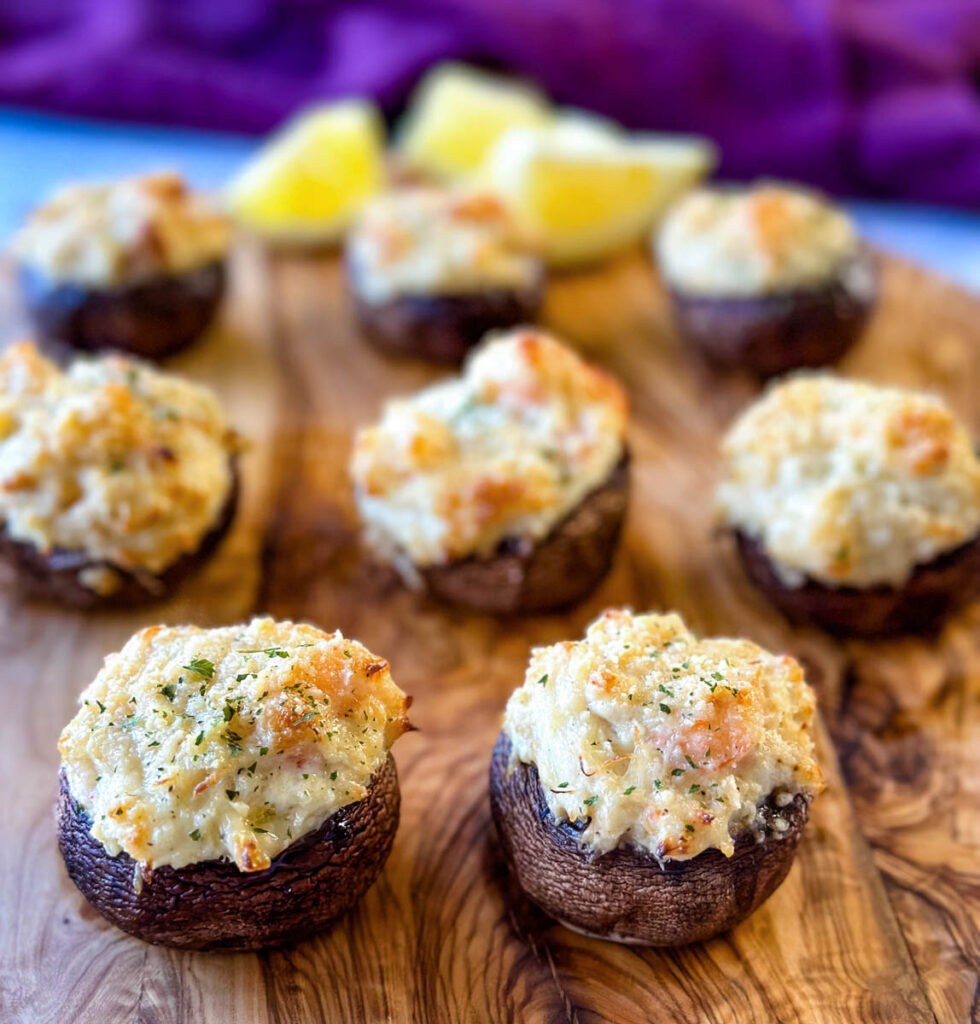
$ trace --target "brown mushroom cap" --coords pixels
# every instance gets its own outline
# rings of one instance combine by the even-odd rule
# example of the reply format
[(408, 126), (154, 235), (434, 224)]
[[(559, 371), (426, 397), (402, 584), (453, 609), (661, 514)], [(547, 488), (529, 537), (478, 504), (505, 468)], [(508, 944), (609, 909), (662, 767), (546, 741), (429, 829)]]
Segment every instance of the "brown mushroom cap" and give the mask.
[(69, 792), (65, 772), (61, 770), (57, 815), (59, 845), (70, 878), (96, 910), (116, 926), (148, 942), (186, 949), (257, 949), (295, 941), (321, 930), (348, 911), (375, 881), (389, 855), (399, 820), (400, 795), (394, 759), (389, 754), (363, 799), (340, 809), (315, 830), (294, 842), (263, 871), (243, 873), (231, 861), (215, 860), (178, 868), (157, 867), (139, 891), (134, 887), (135, 861), (124, 852), (112, 857), (90, 831), (91, 823)]
[[(709, 362), (724, 369), (743, 369), (763, 378), (774, 376), (795, 368), (821, 366), (836, 362), (860, 335), (874, 305), (876, 288), (856, 289), (849, 284), (849, 274), (845, 271), (827, 285), (752, 297), (718, 297), (686, 293), (676, 288), (668, 288), (676, 324), (683, 337), (698, 348)], [(874, 282), (874, 262), (869, 252), (863, 251), (857, 261), (859, 278)]]
[[(761, 842), (749, 831), (736, 836), (734, 853), (729, 859), (716, 849), (707, 850), (688, 860), (665, 862), (662, 867), (651, 854), (625, 845), (599, 856), (590, 855), (570, 823), (558, 824), (550, 813), (535, 766), (518, 763), (508, 776), (512, 741), (502, 732), (495, 745), (490, 766), (491, 808), (506, 858), (525, 894), (546, 913), (566, 925), (599, 938), (659, 946), (675, 946), (705, 940), (733, 927), (756, 909), (782, 882), (788, 874), (809, 813), (810, 798), (799, 794), (785, 808), (764, 807), (767, 826)], [(776, 815), (789, 826), (780, 833), (767, 825)]]
[(474, 556), (440, 565), (424, 567), (419, 570), (430, 592), (441, 600), (477, 610), (500, 615), (539, 613), (568, 606), (584, 598), (594, 589), (609, 570), (625, 516), (629, 498), (629, 456), (625, 453), (607, 481), (588, 495), (543, 539), (536, 542), (521, 538), (504, 540), (493, 555), (484, 558)]
[(354, 281), (350, 281), (350, 291), (359, 328), (372, 343), (390, 355), (421, 358), (444, 363), (459, 364), (473, 347), (489, 332), (535, 322), (543, 297), (543, 273), (539, 280), (525, 288), (489, 288), (480, 292), (453, 294), (404, 295), (382, 303), (371, 303), (361, 299)]
[(816, 625), (834, 633), (862, 636), (880, 636), (934, 631), (955, 611), (980, 594), (980, 536), (916, 568), (901, 588), (883, 585), (865, 588), (829, 586), (808, 578), (800, 587), (788, 587), (780, 578), (761, 543), (735, 529), (737, 549), (746, 573), (755, 584), (793, 623)]
[(74, 350), (93, 351), (111, 349), (150, 359), (164, 359), (187, 347), (204, 332), (214, 317), (225, 290), (226, 271), (223, 262), (213, 261), (187, 272), (164, 275), (134, 284), (102, 289), (68, 282), (56, 282), (26, 266), (20, 267), (20, 284), (25, 303), (43, 347), (54, 356), (66, 357)]
[[(229, 493), (216, 524), (204, 537), (196, 551), (183, 555), (158, 575), (124, 569), (106, 562), (94, 561), (85, 552), (57, 549), (44, 553), (30, 543), (13, 539), (0, 524), (0, 561), (9, 567), (14, 585), (24, 594), (80, 610), (91, 610), (134, 606), (165, 599), (213, 553), (229, 529), (237, 508), (240, 486), (236, 460), (231, 457), (232, 481)], [(109, 568), (121, 578), (120, 586), (110, 594), (103, 595), (86, 586), (81, 579), (86, 570)]]

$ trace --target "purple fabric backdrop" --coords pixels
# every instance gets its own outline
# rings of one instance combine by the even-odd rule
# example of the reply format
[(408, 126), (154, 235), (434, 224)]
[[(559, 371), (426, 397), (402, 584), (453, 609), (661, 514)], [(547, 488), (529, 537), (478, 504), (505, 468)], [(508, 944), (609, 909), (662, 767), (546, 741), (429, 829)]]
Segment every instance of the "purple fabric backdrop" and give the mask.
[(557, 101), (594, 108), (635, 127), (706, 132), (722, 146), (724, 175), (776, 174), (812, 181), (832, 190), (956, 203), (980, 208), (980, 0), (441, 0), (206, 0), (0, 0), (0, 100), (67, 112), (213, 128), (264, 131), (309, 99), (365, 92), (374, 95), (390, 110), (402, 103), (416, 77), (434, 60), (451, 56), (497, 63), (538, 79)]

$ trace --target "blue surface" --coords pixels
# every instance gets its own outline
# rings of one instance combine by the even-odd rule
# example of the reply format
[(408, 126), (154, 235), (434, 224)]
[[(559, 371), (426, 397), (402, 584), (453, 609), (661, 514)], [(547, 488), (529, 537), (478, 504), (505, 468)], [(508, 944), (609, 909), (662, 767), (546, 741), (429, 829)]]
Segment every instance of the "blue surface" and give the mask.
[[(0, 107), (0, 240), (8, 237), (31, 207), (53, 187), (72, 179), (96, 179), (159, 168), (179, 168), (199, 188), (218, 188), (259, 144), (256, 139), (242, 136), (175, 129), (114, 124), (53, 116)], [(980, 215), (937, 208), (861, 200), (847, 203), (863, 234), (874, 243), (900, 253), (980, 293)]]

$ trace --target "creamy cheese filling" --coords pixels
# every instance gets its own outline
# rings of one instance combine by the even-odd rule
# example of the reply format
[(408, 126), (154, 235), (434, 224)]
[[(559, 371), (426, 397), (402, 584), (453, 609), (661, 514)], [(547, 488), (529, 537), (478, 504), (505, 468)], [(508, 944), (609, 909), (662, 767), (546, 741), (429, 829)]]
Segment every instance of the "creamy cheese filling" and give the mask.
[(860, 240), (847, 214), (809, 190), (762, 183), (742, 188), (700, 188), (679, 201), (666, 217), (656, 241), (656, 252), (665, 281), (682, 292), (721, 297), (745, 297), (819, 286), (835, 278), (858, 255)]
[(264, 870), (275, 856), (345, 806), (363, 798), (395, 739), (407, 729), (406, 697), (391, 679), (388, 664), (357, 642), (309, 626), (262, 618), (245, 625), (209, 630), (188, 626), (146, 628), (131, 638), (120, 652), (108, 656), (102, 670), (81, 696), (79, 711), (63, 732), (58, 745), (71, 794), (92, 822), (91, 832), (113, 856), (124, 851), (146, 869), (222, 859), (234, 861), (241, 871)]
[(356, 499), (369, 543), (379, 556), (403, 567), (405, 558), (418, 567), (491, 552), (504, 537), (542, 538), (583, 499), (607, 479), (623, 455), (627, 413), (625, 393), (610, 377), (590, 366), (558, 341), (540, 332), (523, 329), (489, 340), (469, 358), (462, 376), (431, 386), (413, 397), (387, 403), (380, 423), (357, 434), (351, 466)]
[(401, 296), (466, 294), (495, 289), (520, 290), (537, 286), (542, 269), (516, 228), (504, 204), (490, 193), (413, 188), (386, 194), (368, 206), (347, 242), (352, 285), (362, 299), (371, 303), (384, 303)]
[(760, 542), (786, 585), (802, 585), (808, 576), (825, 584), (869, 587), (882, 584), (900, 587), (918, 567), (980, 534), (980, 463), (968, 432), (939, 397), (820, 374), (800, 374), (775, 385), (735, 421), (722, 443), (722, 476), (717, 492), (717, 507), (727, 523)]
[(164, 172), (103, 183), (79, 183), (61, 189), (33, 213), (11, 242), (12, 253), (22, 263), (54, 281), (76, 283), (94, 287), (111, 287), (134, 283), (162, 275), (182, 273), (223, 258), (229, 243), (229, 228), (225, 217), (199, 196), (189, 191), (180, 175)]
[[(0, 355), (0, 519), (9, 535), (48, 553), (56, 548), (79, 552), (125, 569), (159, 573), (183, 555), (195, 551), (223, 512), (232, 484), (230, 457), (237, 443), (211, 390), (120, 356), (76, 360), (66, 372), (41, 356), (33, 345), (23, 341)], [(109, 570), (101, 570), (86, 581), (94, 590), (110, 593), (119, 579)]]
[(608, 610), (589, 627), (583, 640), (533, 649), (524, 684), (508, 700), (503, 727), (512, 744), (512, 763), (535, 765), (549, 810), (556, 820), (577, 823), (582, 843), (597, 854), (628, 844), (662, 859), (685, 860), (713, 847), (730, 857), (738, 834), (763, 827), (759, 809), (768, 800), (783, 808), (798, 794), (813, 795), (823, 788), (822, 776), (813, 756), (814, 697), (799, 666), (791, 657), (773, 655), (745, 639), (697, 639), (676, 614), (635, 615), (627, 610)]

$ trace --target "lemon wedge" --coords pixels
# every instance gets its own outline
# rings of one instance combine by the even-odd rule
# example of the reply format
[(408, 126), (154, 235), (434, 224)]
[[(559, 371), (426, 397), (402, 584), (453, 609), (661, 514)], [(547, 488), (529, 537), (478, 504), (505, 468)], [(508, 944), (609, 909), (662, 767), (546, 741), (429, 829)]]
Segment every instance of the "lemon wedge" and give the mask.
[(642, 239), (665, 208), (712, 169), (716, 151), (707, 140), (684, 136), (629, 135), (610, 122), (592, 115), (572, 113), (563, 115), (549, 125), (511, 129), (496, 142), (481, 173), (485, 182), (510, 204), (523, 230), (536, 239), (548, 263), (556, 267), (573, 266), (601, 260)]
[(409, 167), (449, 179), (470, 176), (481, 167), (491, 147), (508, 129), (545, 123), (551, 117), (548, 101), (535, 90), (511, 80), (456, 63), (443, 63), (427, 74), (418, 88), (399, 134), (398, 150)]
[(319, 243), (337, 240), (368, 199), (377, 193), (385, 182), (384, 126), (376, 106), (364, 100), (348, 100), (312, 107), (291, 120), (264, 145), (226, 188), (226, 201), (231, 212), (242, 224), (271, 239), (296, 243)]

